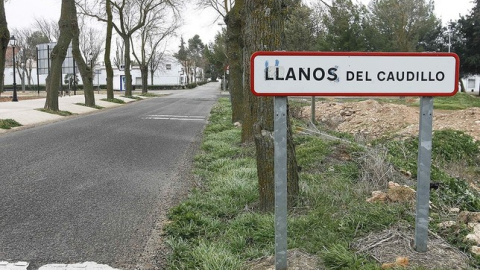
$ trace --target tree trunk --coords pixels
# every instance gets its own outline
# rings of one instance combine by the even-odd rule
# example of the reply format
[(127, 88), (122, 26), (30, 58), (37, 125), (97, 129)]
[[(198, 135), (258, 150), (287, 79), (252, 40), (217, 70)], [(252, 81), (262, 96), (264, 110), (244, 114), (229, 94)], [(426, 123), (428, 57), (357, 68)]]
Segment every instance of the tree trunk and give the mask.
[[(247, 109), (245, 112), (244, 125), (251, 125), (257, 153), (257, 169), (260, 198), (260, 209), (263, 211), (272, 211), (274, 208), (274, 166), (273, 117), (274, 113), (273, 104), (273, 98), (269, 97), (257, 97), (252, 94), (250, 90), (250, 56), (253, 52), (263, 50), (282, 50), (284, 35), (284, 21), (287, 5), (284, 0), (280, 1), (266, 0), (245, 0), (244, 12), (246, 19), (245, 29), (243, 30), (246, 50), (244, 57), (244, 77), (246, 81), (244, 93), (248, 101), (243, 104)], [(294, 146), (292, 136), (291, 126), (288, 123), (287, 134), (287, 153), (288, 205), (290, 207), (294, 206), (299, 191), (297, 166)]]
[(25, 92), (26, 88), (25, 90), (25, 80), (26, 76), (25, 74), (25, 70), (26, 69), (22, 68), (21, 79), (22, 88), (22, 92)]
[(31, 83), (32, 85), (32, 69), (29, 65), (29, 67), (27, 71), (27, 81), (29, 90), (33, 89), (32, 88)]
[(242, 51), (243, 47), (242, 32), (242, 28), (244, 24), (244, 19), (242, 14), (244, 2), (243, 0), (237, 0), (234, 6), (225, 18), (225, 23), (227, 24), (226, 43), (226, 47), (229, 66), (229, 74), (230, 78), (229, 89), (231, 99), (232, 115), (232, 123), (238, 122), (243, 123), (243, 105), (244, 101), (243, 84), (243, 66)]
[(6, 54), (10, 37), (10, 35), (6, 19), (4, 4), (4, 0), (0, 0), (0, 94), (3, 92), (4, 88), (4, 74), (5, 66)]
[(146, 94), (148, 91), (148, 65), (141, 65), (141, 69), (142, 87), (142, 94)]
[(95, 102), (93, 88), (93, 76), (91, 68), (86, 64), (81, 54), (79, 47), (79, 32), (75, 2), (74, 0), (62, 0), (61, 15), (59, 23), (60, 36), (56, 45), (53, 49), (51, 55), (51, 71), (47, 78), (47, 97), (45, 107), (47, 109), (58, 111), (59, 110), (58, 101), (58, 93), (61, 86), (62, 76), (62, 65), (67, 53), (71, 41), (72, 43), (72, 52), (81, 74), (84, 86), (85, 104), (86, 106), (95, 107)]
[(154, 83), (154, 75), (155, 71), (152, 69), (150, 70), (151, 80), (151, 84), (153, 87)]
[(133, 87), (131, 72), (130, 68), (131, 64), (130, 53), (130, 45), (129, 38), (127, 37), (123, 37), (125, 49), (124, 55), (125, 63), (125, 69), (124, 67), (126, 81), (125, 82), (126, 87), (125, 94), (126, 97), (132, 97)]
[(111, 2), (108, 0), (106, 2), (107, 24), (107, 28), (105, 48), (105, 52), (104, 59), (106, 71), (107, 79), (106, 77), (107, 97), (108, 100), (114, 99), (113, 80), (114, 74), (112, 65), (110, 57), (111, 53), (111, 48), (113, 28), (113, 17), (112, 13)]
[(82, 78), (85, 101), (85, 105), (89, 107), (95, 107), (95, 102), (93, 82), (93, 71), (90, 65), (85, 62), (83, 57), (82, 57), (79, 45), (79, 30), (77, 25), (74, 36), (72, 40), (72, 53)]
[(195, 62), (194, 64), (194, 68), (193, 72), (194, 76), (194, 83), (197, 84), (197, 67)]
[(76, 9), (74, 0), (62, 0), (61, 15), (59, 22), (60, 35), (58, 41), (51, 54), (51, 68), (46, 80), (47, 90), (47, 94), (45, 106), (45, 109), (49, 109), (55, 111), (59, 111), (58, 100), (58, 94), (61, 86), (62, 74), (62, 65), (67, 53), (68, 48), (74, 33), (74, 26), (78, 27), (76, 23)]

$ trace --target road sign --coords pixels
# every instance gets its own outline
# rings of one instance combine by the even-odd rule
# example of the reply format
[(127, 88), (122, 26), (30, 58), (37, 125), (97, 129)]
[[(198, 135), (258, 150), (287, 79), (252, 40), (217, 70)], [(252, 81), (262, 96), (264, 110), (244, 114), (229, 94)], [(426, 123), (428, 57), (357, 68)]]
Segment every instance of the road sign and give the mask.
[(357, 52), (277, 52), (255, 52), (251, 58), (251, 89), (254, 94), (260, 96), (449, 96), (453, 95), (458, 91), (459, 59), (455, 53), (379, 53)]
[(428, 228), (428, 212), (431, 154), (433, 96), (453, 96), (458, 91), (459, 59), (457, 55), (452, 53), (385, 53), (319, 52), (256, 52), (251, 57), (251, 91), (257, 96), (275, 96), (274, 103), (275, 207), (275, 270), (287, 270), (287, 178), (286, 173), (287, 152), (286, 137), (287, 107), (286, 96), (421, 96), (420, 133), (419, 140), (417, 201), (415, 235), (415, 249), (420, 252), (427, 252)]

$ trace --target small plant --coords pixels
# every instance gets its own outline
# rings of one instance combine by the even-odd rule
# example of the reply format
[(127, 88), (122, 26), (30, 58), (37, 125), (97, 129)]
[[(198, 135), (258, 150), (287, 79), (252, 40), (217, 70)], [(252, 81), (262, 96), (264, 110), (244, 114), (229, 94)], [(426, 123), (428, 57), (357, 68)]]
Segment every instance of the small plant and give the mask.
[(68, 111), (53, 111), (55, 110), (40, 108), (42, 109), (36, 109), (39, 111), (62, 116), (69, 116), (74, 115), (74, 114)]
[(84, 103), (74, 103), (77, 105), (88, 107), (98, 109), (103, 109), (104, 107), (96, 105), (92, 107), (90, 106), (88, 106)]
[(123, 96), (123, 97), (131, 99), (139, 100), (143, 99), (141, 97), (137, 96)]
[(363, 256), (354, 253), (347, 248), (343, 245), (339, 244), (335, 244), (322, 252), (323, 257), (325, 264), (329, 269), (336, 270), (356, 270), (354, 269), (362, 270), (366, 270), (370, 269), (373, 270), (379, 269), (379, 267), (371, 262)]
[(104, 98), (106, 99), (102, 99), (100, 100), (104, 101), (120, 104), (125, 104), (125, 101), (124, 101), (120, 99), (115, 98), (111, 99), (108, 99)]
[(0, 119), (0, 128), (3, 129), (10, 129), (14, 127), (17, 127), (22, 126), (21, 124), (16, 121), (12, 119)]
[(157, 97), (162, 96), (157, 94), (156, 94), (148, 92), (146, 93), (144, 93), (139, 96), (146, 97)]
[(480, 141), (475, 141), (473, 138), (462, 131), (447, 129), (447, 130), (434, 131), (433, 146), (433, 156), (437, 162), (445, 163), (464, 160), (471, 165), (478, 165), (480, 162)]

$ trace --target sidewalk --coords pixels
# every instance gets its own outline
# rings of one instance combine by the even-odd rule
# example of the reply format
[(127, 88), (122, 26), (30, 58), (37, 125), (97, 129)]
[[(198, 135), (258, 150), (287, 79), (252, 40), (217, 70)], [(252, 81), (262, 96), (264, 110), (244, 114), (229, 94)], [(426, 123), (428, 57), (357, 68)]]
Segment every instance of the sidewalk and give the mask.
[[(17, 102), (0, 102), (0, 119), (12, 119), (24, 126), (32, 126), (48, 122), (60, 120), (66, 118), (63, 116), (42, 112), (38, 110), (44, 108), (45, 102), (45, 98), (38, 98), (40, 99), (21, 100)], [(74, 114), (81, 114), (99, 111), (99, 109), (92, 108), (80, 105), (76, 105), (80, 103), (83, 104), (85, 100), (83, 95), (58, 97), (59, 109), (63, 111), (68, 111)], [(115, 107), (123, 105), (121, 104), (110, 102), (100, 100), (102, 99), (106, 99), (106, 94), (99, 94), (95, 93), (95, 104), (102, 107), (107, 108)], [(134, 99), (127, 98), (116, 95), (115, 98), (120, 99), (127, 103), (135, 101)], [(0, 129), (0, 134), (8, 132), (10, 130)]]

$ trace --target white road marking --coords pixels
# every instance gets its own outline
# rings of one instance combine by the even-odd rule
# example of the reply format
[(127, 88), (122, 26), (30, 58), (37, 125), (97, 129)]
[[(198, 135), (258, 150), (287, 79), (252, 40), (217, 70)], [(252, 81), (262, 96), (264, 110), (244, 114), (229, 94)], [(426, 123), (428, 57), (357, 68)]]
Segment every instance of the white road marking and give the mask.
[(204, 121), (206, 117), (202, 116), (188, 116), (168, 115), (149, 115), (145, 117), (142, 117), (142, 119), (149, 120), (170, 120), (189, 121)]
[(94, 262), (84, 262), (86, 263), (70, 264), (51, 264), (40, 267), (38, 270), (119, 270), (106, 265), (98, 264)]
[[(119, 270), (106, 265), (98, 264), (94, 262), (84, 262), (86, 263), (70, 264), (51, 264), (40, 267), (38, 270)], [(30, 263), (26, 262), (22, 262), (10, 263), (6, 261), (0, 261), (0, 269), (5, 270), (26, 270)]]
[(0, 269), (11, 270), (27, 270), (29, 263), (25, 262), (22, 262), (10, 263), (6, 261), (0, 261)]

